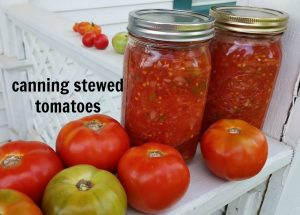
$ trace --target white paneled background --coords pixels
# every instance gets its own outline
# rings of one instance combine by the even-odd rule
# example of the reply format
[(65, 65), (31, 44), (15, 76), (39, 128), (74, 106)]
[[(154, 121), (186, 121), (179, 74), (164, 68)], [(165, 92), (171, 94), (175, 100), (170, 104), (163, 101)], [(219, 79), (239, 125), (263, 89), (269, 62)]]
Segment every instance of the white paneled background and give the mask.
[(125, 0), (81, 0), (53, 0), (49, 1), (41, 0), (28, 0), (33, 4), (56, 13), (68, 19), (79, 22), (83, 20), (92, 21), (101, 25), (105, 34), (111, 36), (118, 32), (122, 31), (126, 31), (128, 17), (128, 13), (133, 10), (142, 9), (153, 8), (157, 8), (172, 9), (173, 5), (173, 0)]
[(1, 69), (0, 70), (0, 144), (9, 140), (9, 134), (8, 121), (6, 107), (4, 100), (4, 90), (3, 75)]

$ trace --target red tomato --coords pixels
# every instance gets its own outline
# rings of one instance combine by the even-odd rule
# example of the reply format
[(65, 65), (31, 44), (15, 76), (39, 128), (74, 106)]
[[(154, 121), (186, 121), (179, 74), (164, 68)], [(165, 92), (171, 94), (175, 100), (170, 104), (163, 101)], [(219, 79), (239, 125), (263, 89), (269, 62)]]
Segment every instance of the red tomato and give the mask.
[(117, 169), (117, 165), (121, 157), (129, 147), (129, 139), (126, 132), (119, 122), (108, 116), (100, 114), (96, 114), (70, 122), (63, 127), (59, 133), (56, 142), (56, 149), (63, 162), (67, 167), (79, 164), (90, 164), (100, 169), (104, 169), (110, 171), (114, 171)]
[(95, 38), (94, 40), (94, 44), (95, 48), (103, 50), (106, 49), (109, 43), (109, 41), (106, 35), (102, 34), (98, 34)]
[(39, 208), (29, 197), (22, 193), (15, 190), (7, 189), (0, 189), (0, 214), (3, 215), (42, 215), (42, 211)]
[(96, 36), (96, 33), (92, 32), (89, 32), (85, 34), (84, 35), (82, 38), (82, 42), (84, 46), (88, 47), (92, 47), (94, 44), (94, 40)]
[(53, 149), (52, 149), (47, 145), (43, 143), (35, 141), (14, 141), (5, 144), (0, 147), (0, 188), (9, 188), (17, 190), (24, 193), (33, 199), (36, 203), (40, 203), (44, 190), (47, 184), (54, 175), (58, 172), (63, 169), (62, 163), (57, 156)]
[(224, 119), (218, 121), (209, 127), (202, 137), (200, 146), (205, 163), (210, 170), (216, 175), (227, 180), (240, 180), (252, 177), (253, 176), (260, 172), (266, 162), (268, 153), (268, 147), (266, 139), (262, 132), (257, 128), (242, 120), (232, 119)]
[(156, 213), (169, 207), (178, 201), (186, 192), (190, 181), (190, 175), (189, 170), (180, 154), (177, 150), (170, 146), (157, 143), (151, 142), (138, 146), (134, 147), (128, 150), (120, 160), (118, 168), (118, 176), (126, 191), (128, 199), (128, 203), (134, 208), (140, 211), (148, 213)]

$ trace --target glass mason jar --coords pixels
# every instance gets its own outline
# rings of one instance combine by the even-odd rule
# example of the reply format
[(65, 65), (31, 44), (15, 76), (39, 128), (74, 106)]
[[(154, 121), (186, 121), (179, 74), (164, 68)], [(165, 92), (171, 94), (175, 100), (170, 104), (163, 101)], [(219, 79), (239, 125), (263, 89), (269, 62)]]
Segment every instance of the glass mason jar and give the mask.
[(209, 48), (209, 41), (214, 35), (213, 23), (214, 19), (207, 16), (185, 11), (165, 10), (138, 10), (130, 13), (128, 29), (129, 33), (129, 41), (126, 49), (124, 63), (124, 85), (122, 105), (122, 120), (129, 135), (132, 145), (137, 145), (153, 141), (173, 146), (182, 154), (185, 160), (189, 160), (194, 156), (200, 132), (211, 68), (211, 60)]
[(216, 121), (225, 118), (231, 118), (242, 119), (261, 129), (266, 115), (281, 62), (282, 55), (281, 50), (281, 36), (286, 28), (288, 15), (282, 12), (268, 9), (249, 7), (240, 7), (236, 6), (230, 7), (223, 6), (211, 8), (210, 14), (216, 19), (216, 34), (211, 44), (212, 66), (212, 71), (203, 124), (203, 131)]

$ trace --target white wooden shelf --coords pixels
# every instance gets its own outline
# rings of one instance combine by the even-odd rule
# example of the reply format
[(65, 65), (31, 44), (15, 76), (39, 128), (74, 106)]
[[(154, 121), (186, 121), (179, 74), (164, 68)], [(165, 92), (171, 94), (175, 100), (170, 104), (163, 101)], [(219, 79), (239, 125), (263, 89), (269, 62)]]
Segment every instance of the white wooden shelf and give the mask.
[[(293, 150), (288, 146), (283, 143), (268, 137), (268, 144), (269, 148), (268, 159), (262, 171), (254, 177), (246, 180), (229, 182), (216, 177), (209, 172), (204, 165), (199, 150), (195, 156), (195, 157), (189, 165), (191, 176), (191, 182), (188, 190), (185, 196), (175, 205), (163, 213), (165, 215), (180, 215), (185, 214), (206, 215), (211, 213), (222, 207), (248, 191), (254, 188), (267, 179), (274, 172), (289, 164), (292, 158)], [(132, 209), (129, 209), (127, 215), (137, 215), (142, 214)]]

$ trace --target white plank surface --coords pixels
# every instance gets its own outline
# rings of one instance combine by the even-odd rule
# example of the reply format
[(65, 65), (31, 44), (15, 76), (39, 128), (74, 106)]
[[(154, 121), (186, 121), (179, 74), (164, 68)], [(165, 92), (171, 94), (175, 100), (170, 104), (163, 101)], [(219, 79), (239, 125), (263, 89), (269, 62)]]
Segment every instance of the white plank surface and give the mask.
[(127, 22), (128, 20), (128, 16), (129, 12), (133, 10), (153, 8), (166, 9), (171, 9), (172, 7), (172, 2), (170, 1), (168, 2), (162, 2), (145, 4), (141, 4), (142, 2), (133, 5), (129, 5), (113, 7), (109, 7), (97, 8), (86, 10), (64, 11), (57, 13), (64, 17), (78, 22), (84, 20), (93, 21), (101, 25), (114, 24)]
[(227, 206), (226, 215), (255, 215), (259, 214), (259, 209), (260, 211), (261, 204), (267, 185), (267, 181), (266, 181), (243, 195), (235, 200), (233, 201)]
[(2, 142), (3, 143), (4, 143), (9, 140), (10, 137), (9, 132), (9, 128), (6, 126), (0, 126), (0, 146)]
[(276, 211), (276, 208), (280, 200), (281, 195), (284, 187), (286, 184), (286, 176), (289, 170), (289, 167), (285, 167), (281, 169), (272, 174), (272, 175), (269, 180), (268, 187), (266, 188), (268, 188), (264, 196), (264, 200), (261, 207), (260, 211), (261, 215), (270, 214), (274, 215)]
[(6, 109), (0, 109), (0, 126), (4, 126), (8, 124), (7, 117), (5, 110)]
[(4, 102), (4, 98), (3, 91), (2, 93), (0, 89), (0, 111), (2, 108), (3, 110), (5, 106)]
[[(289, 145), (293, 146), (295, 150), (294, 155), (293, 161), (289, 169), (288, 173), (285, 177), (285, 185), (282, 189), (282, 193), (280, 197), (279, 202), (277, 206), (274, 215), (280, 215), (284, 214), (289, 215), (296, 215), (300, 214), (300, 188), (299, 184), (300, 180), (300, 94), (299, 89), (300, 88), (296, 87), (296, 92), (298, 95), (293, 106), (291, 110), (289, 119), (287, 123), (283, 138)], [(300, 85), (299, 79), (297, 83), (299, 87)], [(299, 21), (300, 24), (300, 18)], [(299, 73), (300, 76), (300, 70)]]
[[(193, 160), (189, 165), (189, 167), (191, 174), (191, 184), (186, 194), (183, 199), (163, 214), (173, 215), (178, 214), (185, 214), (206, 215), (222, 207), (253, 188), (260, 184), (268, 178), (271, 173), (289, 164), (291, 160), (292, 154), (291, 148), (271, 138), (268, 138), (269, 150), (268, 160), (262, 171), (256, 176), (250, 179), (241, 181), (229, 182), (218, 178), (212, 175), (205, 167), (201, 158), (201, 156), (198, 152)], [(137, 215), (139, 213), (131, 209), (128, 213), (128, 215)]]
[[(283, 140), (291, 145), (296, 146), (298, 141), (300, 140), (300, 95), (295, 102), (295, 103), (292, 110), (291, 111), (290, 115), (290, 119), (287, 124), (286, 127), (283, 139), (285, 139)], [(299, 84), (300, 86), (300, 83)]]
[(149, 5), (147, 4), (153, 5), (163, 3), (168, 3), (170, 4), (174, 1), (170, 0), (138, 0), (140, 1), (132, 0), (112, 0), (83, 0), (85, 1), (79, 0), (53, 0), (49, 1), (41, 0), (29, 0), (30, 3), (53, 12), (66, 11), (70, 11), (85, 10), (99, 8), (124, 7), (123, 6), (142, 4), (140, 5)]
[(255, 190), (251, 190), (229, 204), (226, 213), (226, 215), (254, 215), (255, 213), (255, 208), (253, 207), (255, 203), (257, 195), (256, 196), (257, 192)]
[[(1, 67), (0, 69), (0, 144), (3, 142), (7, 142), (5, 141), (9, 140), (8, 126), (8, 122), (6, 108), (7, 108), (4, 102), (4, 90), (3, 75)], [(0, 67), (2, 62), (1, 59), (0, 57), (0, 59)]]
[(296, 215), (300, 214), (300, 194), (299, 196), (300, 190), (299, 182), (300, 178), (300, 140), (297, 144), (295, 152), (295, 156), (291, 165), (289, 173), (286, 179), (285, 186), (283, 189), (282, 194), (280, 197), (279, 203), (275, 206), (276, 208), (274, 215)]

